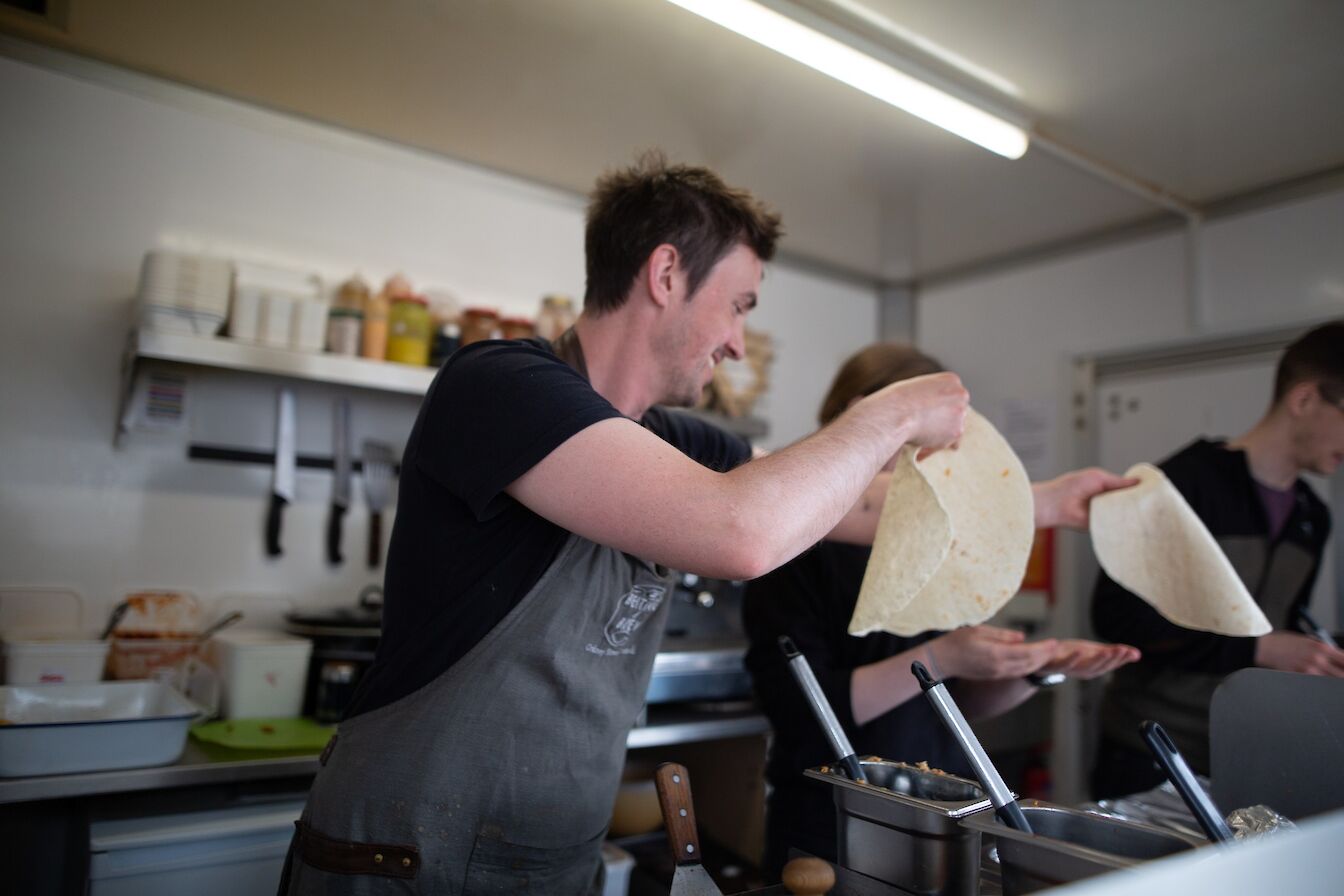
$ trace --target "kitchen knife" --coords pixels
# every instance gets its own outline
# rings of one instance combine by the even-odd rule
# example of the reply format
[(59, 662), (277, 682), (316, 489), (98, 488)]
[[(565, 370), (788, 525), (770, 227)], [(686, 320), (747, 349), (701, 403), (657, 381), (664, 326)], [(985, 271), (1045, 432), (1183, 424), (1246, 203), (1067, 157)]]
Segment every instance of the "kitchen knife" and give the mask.
[(721, 892), (703, 865), (692, 801), (688, 774), (685, 767), (676, 763), (664, 763), (655, 771), (655, 782), (675, 867), (670, 896), (721, 896)]
[(370, 515), (369, 526), (368, 567), (372, 570), (380, 565), (382, 535), (381, 523), (382, 513), (390, 498), (390, 490), (394, 459), (392, 446), (373, 440), (364, 440), (362, 452), (362, 471), (366, 503)]
[(989, 794), (998, 816), (1008, 826), (1029, 834), (1034, 832), (1013, 795), (992, 763), (942, 681), (935, 680), (921, 662), (916, 661), (910, 666), (925, 695), (966, 756), (981, 783)]
[(334, 565), (343, 563), (343, 556), (341, 551), (342, 523), (350, 504), (352, 467), (350, 449), (350, 409), (348, 399), (338, 397), (333, 406), (332, 440), (333, 444), (333, 491), (327, 531), (327, 561)]
[(1222, 845), (1235, 842), (1235, 837), (1211, 798), (1199, 783), (1190, 767), (1169, 736), (1159, 723), (1148, 720), (1141, 723), (1140, 733), (1153, 756), (1206, 834), (1211, 842)]
[(280, 541), (281, 519), (283, 508), (294, 500), (296, 451), (296, 436), (294, 394), (288, 389), (280, 389), (277, 395), (275, 459), (271, 494), (267, 517), (265, 534), (267, 555), (275, 557), (283, 553)]
[(788, 636), (779, 636), (778, 643), (788, 663), (791, 672), (801, 688), (826, 735), (840, 763), (855, 782), (866, 783), (866, 778), (855, 752), (807, 661)]

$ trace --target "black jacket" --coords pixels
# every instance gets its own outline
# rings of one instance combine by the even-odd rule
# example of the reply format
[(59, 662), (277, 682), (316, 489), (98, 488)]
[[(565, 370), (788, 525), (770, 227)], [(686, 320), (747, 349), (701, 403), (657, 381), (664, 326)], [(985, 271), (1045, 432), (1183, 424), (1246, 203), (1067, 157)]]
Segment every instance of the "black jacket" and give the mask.
[[(1208, 701), (1216, 684), (1229, 673), (1254, 664), (1255, 638), (1230, 637), (1183, 628), (1165, 620), (1153, 608), (1101, 572), (1092, 595), (1092, 621), (1099, 636), (1113, 642), (1131, 644), (1144, 652), (1141, 661), (1117, 671), (1103, 701), (1103, 734), (1109, 739), (1143, 752), (1136, 728), (1143, 717), (1154, 718), (1166, 727), (1197, 771), (1207, 772)], [(1296, 505), (1278, 537), (1271, 541), (1267, 516), (1243, 451), (1228, 449), (1223, 443), (1199, 439), (1159, 465), (1210, 531), (1275, 629), (1292, 629), (1294, 610), (1308, 602), (1331, 526), (1327, 507), (1300, 478), (1295, 484)]]

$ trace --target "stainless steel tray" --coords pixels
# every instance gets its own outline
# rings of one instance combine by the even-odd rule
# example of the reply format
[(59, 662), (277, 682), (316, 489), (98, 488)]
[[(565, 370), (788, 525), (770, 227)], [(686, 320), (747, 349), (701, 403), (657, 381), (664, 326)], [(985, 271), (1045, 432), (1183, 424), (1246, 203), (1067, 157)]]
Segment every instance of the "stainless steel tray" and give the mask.
[(861, 761), (868, 784), (856, 784), (835, 766), (806, 770), (805, 775), (832, 785), (837, 817), (837, 854), (840, 865), (912, 893), (975, 896), (980, 870), (980, 833), (960, 826), (960, 820), (993, 808), (991, 803), (977, 782), (897, 762), (871, 759)]
[(996, 839), (1003, 893), (1007, 896), (1016, 896), (1091, 877), (1206, 845), (1206, 840), (1168, 830), (1032, 800), (1021, 802), (1021, 807), (1033, 830), (1032, 835), (1007, 827), (991, 812), (964, 818), (960, 823), (965, 829), (991, 835)]

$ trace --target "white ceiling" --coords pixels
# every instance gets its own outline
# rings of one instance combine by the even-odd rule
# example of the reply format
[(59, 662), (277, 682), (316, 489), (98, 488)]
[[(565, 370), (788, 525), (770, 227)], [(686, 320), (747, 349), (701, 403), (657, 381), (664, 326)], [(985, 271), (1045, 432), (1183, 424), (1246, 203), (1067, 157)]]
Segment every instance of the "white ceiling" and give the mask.
[[(602, 168), (627, 161), (642, 147), (660, 146), (678, 160), (707, 164), (776, 205), (785, 215), (787, 252), (869, 276), (898, 280), (943, 271), (1151, 216), (1156, 208), (1034, 147), (1018, 162), (1002, 159), (659, 0), (230, 0), (71, 0), (65, 35), (3, 19), (5, 29), (151, 73), (583, 192)], [(918, 51), (923, 61), (1000, 104), (1012, 107), (1053, 138), (1196, 204), (1344, 165), (1344, 3), (1327, 0), (922, 0), (803, 0), (809, 6), (897, 49), (906, 41), (851, 17), (854, 4), (976, 64), (1001, 84), (994, 88)]]

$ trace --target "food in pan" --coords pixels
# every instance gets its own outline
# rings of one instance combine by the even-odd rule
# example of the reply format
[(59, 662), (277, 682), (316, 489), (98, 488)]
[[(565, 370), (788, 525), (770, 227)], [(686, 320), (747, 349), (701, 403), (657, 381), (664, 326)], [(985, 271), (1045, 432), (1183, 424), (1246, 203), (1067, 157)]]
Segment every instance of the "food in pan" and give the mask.
[(1163, 617), (1180, 626), (1232, 636), (1258, 636), (1271, 632), (1271, 626), (1228, 559), (1201, 520), (1160, 469), (1142, 462), (1126, 473), (1141, 480), (1138, 486), (1097, 496), (1090, 506), (1090, 526), (1093, 545), (1101, 566), (1111, 578), (1152, 605)]
[(1023, 579), (1034, 535), (1034, 510), (1030, 481), (1012, 448), (984, 417), (970, 410), (959, 447), (916, 460), (913, 451), (904, 451), (893, 473), (849, 632), (860, 636), (879, 629), (907, 637), (931, 630), (949, 630), (986, 621), (1016, 594)]

